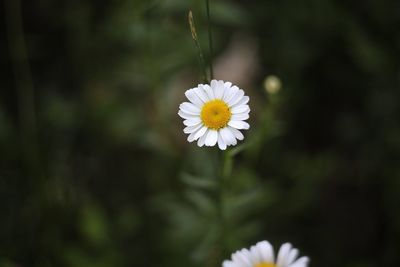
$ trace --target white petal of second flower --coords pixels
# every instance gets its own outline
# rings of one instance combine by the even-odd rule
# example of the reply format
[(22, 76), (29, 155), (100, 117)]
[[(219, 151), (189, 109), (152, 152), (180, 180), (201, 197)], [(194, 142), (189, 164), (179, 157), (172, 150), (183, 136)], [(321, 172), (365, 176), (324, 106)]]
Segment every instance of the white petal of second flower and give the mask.
[(239, 251), (238, 251), (232, 255), (232, 257), (233, 261), (238, 263), (237, 265), (241, 266), (242, 267), (252, 267), (251, 261), (250, 258), (250, 253), (247, 249), (243, 249)]
[(261, 241), (256, 244), (257, 249), (262, 261), (265, 262), (274, 262), (274, 251), (272, 245), (267, 241)]
[(236, 267), (236, 266), (233, 261), (231, 261), (225, 260), (222, 265), (224, 267)]
[(292, 264), (288, 267), (306, 267), (308, 265), (309, 259), (308, 257), (304, 256), (302, 257), (297, 260)]
[(297, 257), (299, 253), (299, 250), (295, 248), (293, 248), (289, 253), (287, 260), (287, 264), (290, 264), (294, 262)]
[(257, 248), (257, 246), (251, 246), (250, 251), (251, 255), (251, 259), (254, 266), (255, 265), (259, 263), (263, 262), (263, 261), (259, 252)]
[(241, 129), (246, 129), (246, 130), (250, 128), (250, 126), (247, 122), (241, 121), (236, 121), (232, 120), (228, 122), (228, 125), (232, 127), (240, 130)]
[(277, 260), (277, 267), (288, 267), (288, 259), (289, 253), (292, 247), (293, 246), (289, 243), (284, 243), (280, 248), (278, 253)]

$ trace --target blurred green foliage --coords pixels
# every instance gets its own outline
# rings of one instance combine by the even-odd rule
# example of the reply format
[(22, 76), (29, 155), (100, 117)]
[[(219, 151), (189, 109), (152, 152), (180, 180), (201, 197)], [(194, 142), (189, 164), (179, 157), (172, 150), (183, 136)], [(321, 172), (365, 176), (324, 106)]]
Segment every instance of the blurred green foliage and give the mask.
[[(258, 70), (245, 90), (251, 97), (251, 128), (246, 134), (246, 148), (234, 158), (234, 169), (226, 184), (226, 249), (216, 248), (215, 243), (219, 230), (216, 224), (215, 186), (218, 155), (215, 149), (200, 148), (186, 142), (181, 121), (176, 114), (185, 90), (201, 81), (201, 72), (187, 22), (188, 9), (193, 10), (200, 42), (208, 53), (204, 1), (186, 0), (124, 0), (110, 1), (78, 0), (58, 1), (22, 1), (22, 18), (35, 99), (20, 93), (18, 61), (12, 53), (13, 19), (15, 10), (2, 6), (0, 53), (0, 266), (105, 266), (218, 266), (216, 259), (229, 257), (230, 252), (267, 238), (276, 246), (288, 240), (312, 259), (311, 266), (332, 266), (363, 267), (400, 265), (400, 126), (399, 122), (400, 76), (400, 3), (394, 0), (368, 1), (313, 0), (299, 1), (257, 0), (251, 1), (211, 0), (215, 58), (224, 53), (235, 35), (248, 36), (257, 44)], [(283, 87), (279, 93), (270, 96), (263, 89), (263, 79), (273, 73), (282, 79)], [(26, 98), (34, 103), (35, 130), (23, 127), (30, 118), (22, 116)]]

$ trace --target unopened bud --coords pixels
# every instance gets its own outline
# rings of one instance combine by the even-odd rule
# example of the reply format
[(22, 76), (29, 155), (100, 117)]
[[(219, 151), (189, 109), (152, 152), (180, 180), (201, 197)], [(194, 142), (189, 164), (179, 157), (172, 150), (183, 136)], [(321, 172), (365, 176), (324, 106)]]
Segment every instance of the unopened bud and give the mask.
[(270, 94), (274, 94), (280, 91), (282, 84), (280, 80), (277, 76), (273, 75), (270, 75), (266, 77), (264, 81), (264, 87), (266, 91)]

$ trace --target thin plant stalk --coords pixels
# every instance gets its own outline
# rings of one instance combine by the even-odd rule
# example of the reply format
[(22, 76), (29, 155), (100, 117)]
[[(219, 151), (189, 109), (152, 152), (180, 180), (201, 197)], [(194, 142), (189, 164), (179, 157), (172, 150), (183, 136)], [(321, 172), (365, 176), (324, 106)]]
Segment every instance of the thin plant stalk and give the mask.
[(209, 58), (210, 72), (210, 79), (211, 81), (214, 77), (213, 64), (213, 44), (212, 37), (211, 24), (211, 20), (210, 7), (209, 0), (205, 0), (206, 4), (207, 19), (208, 25), (208, 30), (209, 48), (209, 52), (210, 60)]
[(209, 82), (209, 79), (207, 78), (207, 74), (205, 61), (203, 53), (198, 39), (195, 25), (192, 11), (190, 10), (188, 14), (188, 19), (192, 37), (193, 40), (197, 49), (198, 54), (198, 58), (201, 66), (203, 77), (203, 81), (207, 83)]

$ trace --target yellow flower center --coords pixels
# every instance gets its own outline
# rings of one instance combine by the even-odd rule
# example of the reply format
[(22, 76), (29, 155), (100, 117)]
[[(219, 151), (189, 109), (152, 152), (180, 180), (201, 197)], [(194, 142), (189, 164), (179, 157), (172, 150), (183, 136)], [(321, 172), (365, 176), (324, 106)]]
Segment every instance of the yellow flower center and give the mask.
[(276, 267), (276, 265), (272, 263), (268, 263), (262, 262), (264, 263), (259, 263), (254, 266), (255, 267)]
[[(200, 116), (202, 121), (206, 127), (217, 130), (225, 127), (229, 121), (232, 115), (230, 110), (228, 106), (224, 101), (217, 99), (208, 102), (204, 104), (203, 108), (202, 108)], [(265, 266), (261, 266), (259, 267), (263, 267)]]

